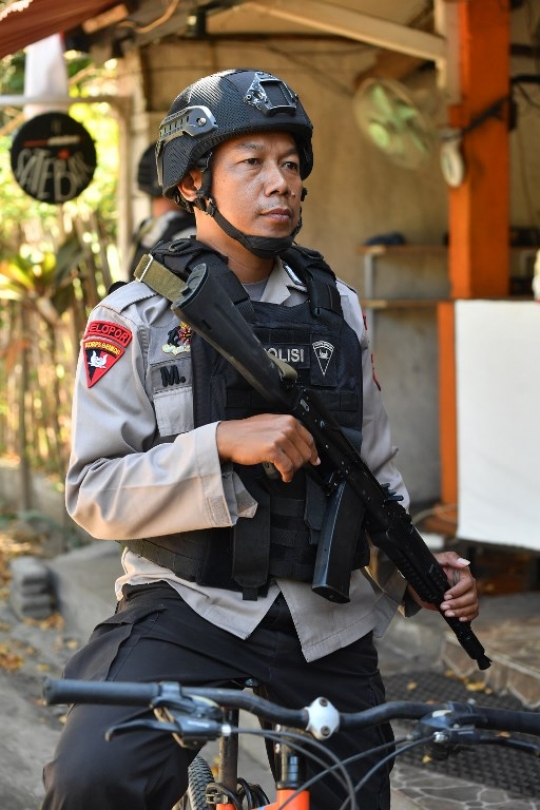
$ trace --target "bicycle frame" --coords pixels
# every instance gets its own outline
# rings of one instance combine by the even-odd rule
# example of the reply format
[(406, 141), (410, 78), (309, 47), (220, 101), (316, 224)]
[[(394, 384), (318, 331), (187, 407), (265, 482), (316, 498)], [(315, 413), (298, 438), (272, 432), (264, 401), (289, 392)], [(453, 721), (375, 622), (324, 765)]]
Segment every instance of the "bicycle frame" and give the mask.
[[(276, 801), (266, 805), (253, 809), (256, 810), (280, 810), (285, 807), (291, 810), (310, 810), (309, 794), (308, 791), (303, 791), (291, 799), (295, 791), (278, 789), (276, 793)], [(216, 806), (217, 810), (237, 810), (231, 803), (224, 804), (218, 803)]]
[[(252, 810), (279, 810), (284, 806), (289, 810), (310, 810), (310, 795), (307, 789), (297, 791), (305, 781), (305, 763), (302, 755), (295, 752), (285, 743), (280, 743), (277, 765), (279, 769), (279, 775), (275, 781), (276, 787), (275, 801), (260, 806)], [(230, 737), (221, 737), (219, 741), (219, 759), (218, 774), (215, 784), (219, 793), (219, 785), (223, 785), (233, 794), (237, 792), (238, 782), (238, 736), (234, 735)], [(228, 709), (225, 714), (225, 719), (231, 726), (238, 727), (239, 709)], [(216, 803), (217, 810), (237, 810), (232, 803)]]
[[(283, 808), (288, 799), (293, 795), (294, 791), (290, 790), (282, 790), (278, 789), (276, 794), (277, 798), (276, 802), (254, 810), (279, 810)], [(303, 791), (289, 801), (286, 807), (292, 810), (309, 810), (310, 806), (309, 799), (309, 795), (308, 791)], [(232, 805), (217, 805), (222, 810), (235, 810)]]

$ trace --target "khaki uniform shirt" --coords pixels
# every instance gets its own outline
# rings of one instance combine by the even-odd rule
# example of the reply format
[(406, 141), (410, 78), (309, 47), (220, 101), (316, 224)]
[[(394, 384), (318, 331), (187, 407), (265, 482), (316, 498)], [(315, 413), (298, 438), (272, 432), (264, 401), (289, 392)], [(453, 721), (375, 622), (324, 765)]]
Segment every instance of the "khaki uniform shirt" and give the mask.
[[(137, 280), (116, 290), (95, 308), (88, 323), (98, 324), (87, 332), (79, 360), (73, 408), (72, 451), (66, 484), (66, 508), (74, 520), (96, 539), (125, 541), (235, 524), (238, 518), (254, 516), (257, 505), (229, 465), (220, 464), (215, 439), (216, 423), (193, 429), (190, 351), (175, 356), (172, 362), (179, 363), (180, 372), (173, 383), (161, 370), (171, 365), (172, 349), (166, 336), (179, 324), (168, 301)], [(349, 604), (335, 604), (313, 593), (308, 583), (281, 579), (271, 584), (267, 597), (245, 602), (239, 592), (205, 587), (180, 579), (169, 571), (125, 549), (122, 555), (124, 574), (115, 582), (118, 599), (123, 585), (167, 581), (200, 616), (238, 637), (247, 638), (263, 618), (280, 590), (287, 601), (306, 660), (311, 661), (345, 646), (372, 631), (380, 637), (404, 598), (405, 581), (382, 554), (375, 555), (378, 564), (352, 573)], [(379, 480), (407, 498), (405, 487), (393, 461), (397, 449), (391, 443), (389, 422), (374, 374), (363, 317), (356, 293), (343, 283), (337, 282), (345, 318), (358, 335), (363, 351), (364, 414), (363, 419), (363, 457)], [(278, 262), (269, 278), (261, 301), (291, 306), (305, 301), (305, 288), (292, 271)]]

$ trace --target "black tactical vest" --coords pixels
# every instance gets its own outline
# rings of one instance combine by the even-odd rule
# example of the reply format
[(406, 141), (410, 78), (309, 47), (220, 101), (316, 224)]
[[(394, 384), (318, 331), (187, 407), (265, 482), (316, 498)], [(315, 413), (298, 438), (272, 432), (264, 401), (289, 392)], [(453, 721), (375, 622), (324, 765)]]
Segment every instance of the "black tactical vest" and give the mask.
[[(242, 590), (244, 598), (252, 599), (265, 592), (271, 579), (282, 578), (312, 581), (317, 544), (327, 502), (325, 491), (315, 477), (300, 470), (289, 484), (269, 477), (261, 465), (247, 466), (235, 465), (234, 469), (258, 505), (254, 518), (240, 518), (233, 528), (201, 530), (129, 543), (139, 553), (171, 569), (181, 577), (208, 586)], [(362, 355), (357, 335), (344, 319), (334, 276), (319, 254), (299, 248), (290, 248), (282, 258), (308, 287), (308, 301), (293, 307), (251, 301), (239, 281), (219, 257), (194, 240), (182, 241), (155, 255), (160, 262), (184, 278), (189, 269), (204, 260), (215, 273), (266, 349), (296, 369), (299, 384), (314, 390), (360, 450), (362, 419)], [(196, 427), (220, 420), (241, 419), (260, 413), (272, 412), (271, 406), (249, 384), (229, 362), (197, 334), (193, 334), (191, 341), (193, 378), (194, 422)], [(369, 552), (363, 531), (358, 527), (350, 527), (358, 543), (353, 569), (369, 562)]]

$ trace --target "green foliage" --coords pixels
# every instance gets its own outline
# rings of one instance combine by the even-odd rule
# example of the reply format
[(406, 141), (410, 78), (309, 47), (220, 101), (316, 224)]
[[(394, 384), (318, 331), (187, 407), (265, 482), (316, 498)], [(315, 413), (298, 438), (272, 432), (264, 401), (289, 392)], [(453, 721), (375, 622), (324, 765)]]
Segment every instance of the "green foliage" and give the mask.
[(24, 53), (22, 52), (0, 60), (0, 91), (2, 95), (17, 95), (23, 93), (24, 85)]
[[(97, 166), (92, 182), (77, 198), (58, 206), (39, 202), (25, 194), (15, 181), (11, 168), (10, 153), (13, 134), (24, 121), (21, 109), (6, 108), (0, 118), (0, 194), (2, 201), (2, 226), (0, 230), (0, 402), (0, 453), (63, 480), (69, 451), (71, 396), (80, 337), (90, 310), (103, 296), (118, 273), (116, 249), (116, 189), (118, 158), (118, 130), (116, 120), (108, 105), (101, 103), (74, 103), (68, 112), (88, 130), (96, 145)], [(96, 71), (83, 56), (68, 59), (71, 94), (81, 97), (91, 94), (114, 95), (114, 69)], [(17, 55), (0, 61), (0, 89), (3, 94), (23, 93), (23, 56)]]

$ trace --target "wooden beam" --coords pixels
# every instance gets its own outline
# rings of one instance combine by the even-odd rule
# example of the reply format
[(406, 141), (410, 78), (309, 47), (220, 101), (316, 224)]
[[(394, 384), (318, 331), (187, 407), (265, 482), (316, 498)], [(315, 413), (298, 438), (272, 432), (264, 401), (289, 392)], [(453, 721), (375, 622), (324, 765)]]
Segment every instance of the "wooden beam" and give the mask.
[[(452, 298), (505, 297), (509, 291), (509, 187), (508, 102), (501, 107), (499, 117), (491, 117), (464, 134), (461, 146), (466, 168), (465, 180), (461, 186), (449, 189), (449, 267)], [(510, 91), (509, 71), (510, 23), (508, 0), (493, 3), (482, 0), (470, 0), (460, 3), (460, 65), (462, 102), (449, 108), (450, 127), (466, 129), (483, 113), (498, 101), (508, 96)]]
[[(477, 126), (472, 125), (486, 110), (509, 95), (510, 85), (509, 77), (510, 25), (509, 0), (490, 2), (483, 0), (459, 0), (459, 41), (461, 102), (448, 108), (450, 125), (461, 130), (471, 127), (463, 136), (461, 147), (466, 167), (465, 179), (461, 186), (449, 189), (449, 269), (452, 299), (495, 298), (508, 296), (510, 281), (509, 258), (509, 157), (507, 104), (502, 105), (500, 117), (489, 117)], [(458, 471), (456, 392), (456, 369), (453, 303), (438, 308), (440, 367), (439, 383), (440, 405), (441, 492), (443, 503), (457, 503)]]
[(457, 423), (457, 403), (455, 345), (454, 310), (454, 302), (441, 302), (437, 307), (438, 327), (439, 359), (439, 403), (440, 425), (441, 501), (446, 504), (458, 504), (458, 484)]
[(371, 44), (376, 46), (397, 51), (435, 62), (442, 65), (446, 59), (446, 44), (443, 38), (435, 34), (423, 31), (354, 10), (314, 0), (307, 3), (303, 0), (249, 0), (241, 7), (248, 11), (255, 11), (302, 25)]

